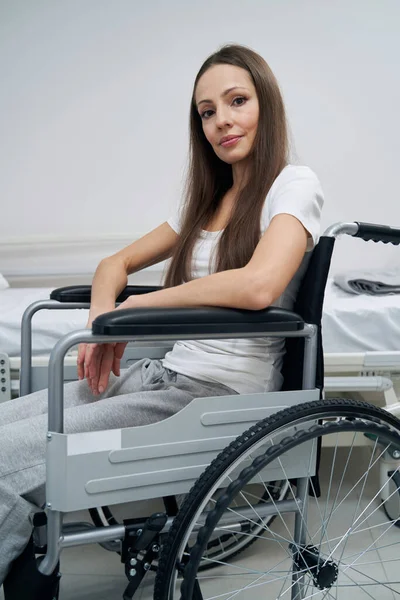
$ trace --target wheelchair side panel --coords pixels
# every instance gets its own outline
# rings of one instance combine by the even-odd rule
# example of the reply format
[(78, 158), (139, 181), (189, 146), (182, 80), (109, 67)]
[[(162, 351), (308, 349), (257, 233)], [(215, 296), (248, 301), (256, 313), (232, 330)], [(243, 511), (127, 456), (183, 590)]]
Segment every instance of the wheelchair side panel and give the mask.
[[(74, 434), (63, 434), (51, 433), (47, 446), (47, 482), (46, 497), (53, 510), (66, 512), (87, 508), (155, 498), (168, 495), (187, 493), (196, 480), (219, 452), (244, 431), (260, 420), (292, 405), (319, 399), (319, 389), (284, 392), (278, 392), (217, 397), (197, 398), (177, 414), (163, 421), (149, 425), (122, 429)], [(282, 469), (266, 470), (262, 475), (265, 482), (285, 477), (299, 477), (310, 474), (310, 464), (315, 463), (315, 453), (310, 443), (303, 444), (301, 454), (296, 448), (296, 456), (287, 455), (282, 462)]]

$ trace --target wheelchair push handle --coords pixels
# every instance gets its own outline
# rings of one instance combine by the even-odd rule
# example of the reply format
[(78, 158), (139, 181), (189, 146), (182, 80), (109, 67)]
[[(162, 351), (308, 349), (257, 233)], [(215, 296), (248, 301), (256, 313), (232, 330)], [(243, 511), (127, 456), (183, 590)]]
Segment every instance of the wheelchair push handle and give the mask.
[(354, 237), (359, 237), (366, 241), (381, 242), (386, 243), (384, 244), (390, 243), (396, 245), (400, 245), (400, 229), (393, 228), (389, 226), (374, 224), (359, 222), (355, 222), (358, 226), (358, 231), (354, 235)]
[[(56, 289), (51, 292), (50, 297), (51, 300), (55, 300), (61, 303), (69, 303), (73, 302), (80, 303), (90, 303), (91, 299), (91, 285), (76, 285), (74, 286), (68, 286)], [(130, 296), (144, 294), (162, 289), (161, 286), (128, 285), (121, 293), (116, 300), (117, 304), (125, 301)]]

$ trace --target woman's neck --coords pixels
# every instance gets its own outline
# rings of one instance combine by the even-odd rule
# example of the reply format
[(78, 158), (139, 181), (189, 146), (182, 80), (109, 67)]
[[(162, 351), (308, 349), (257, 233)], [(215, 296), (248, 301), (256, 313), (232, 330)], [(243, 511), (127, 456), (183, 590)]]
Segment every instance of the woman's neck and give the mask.
[(247, 169), (248, 165), (242, 163), (245, 161), (240, 161), (240, 162), (232, 165), (232, 174), (233, 184), (231, 190), (237, 193), (241, 191), (245, 187), (247, 180), (248, 174)]

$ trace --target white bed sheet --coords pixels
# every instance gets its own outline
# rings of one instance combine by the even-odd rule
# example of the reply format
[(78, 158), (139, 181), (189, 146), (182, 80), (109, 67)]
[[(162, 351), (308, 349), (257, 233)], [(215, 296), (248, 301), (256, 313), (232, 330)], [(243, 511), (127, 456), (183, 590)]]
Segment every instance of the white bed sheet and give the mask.
[[(400, 294), (382, 297), (376, 297), (347, 294), (336, 286), (330, 278), (327, 284), (324, 306), (323, 327), (324, 353), (339, 353), (377, 351), (400, 351)], [(23, 312), (28, 305), (38, 300), (48, 299), (53, 288), (10, 288), (0, 291), (0, 350), (11, 356), (20, 356), (20, 328)], [(47, 311), (43, 310), (35, 314), (32, 321), (33, 335), (33, 355), (47, 354), (61, 336), (71, 331), (84, 328), (88, 317), (88, 310), (59, 310)]]
[[(10, 288), (0, 291), (0, 351), (5, 352), (11, 357), (20, 355), (20, 330), (23, 313), (30, 304), (36, 301), (49, 299), (51, 291), (55, 288)], [(77, 309), (73, 310), (42, 310), (34, 315), (32, 321), (33, 343), (33, 355), (48, 354), (58, 339), (71, 331), (85, 328), (88, 317), (88, 310)]]
[(385, 296), (354, 295), (344, 292), (329, 279), (326, 288), (323, 319), (323, 333), (324, 353), (341, 353), (375, 351), (400, 351), (400, 294)]

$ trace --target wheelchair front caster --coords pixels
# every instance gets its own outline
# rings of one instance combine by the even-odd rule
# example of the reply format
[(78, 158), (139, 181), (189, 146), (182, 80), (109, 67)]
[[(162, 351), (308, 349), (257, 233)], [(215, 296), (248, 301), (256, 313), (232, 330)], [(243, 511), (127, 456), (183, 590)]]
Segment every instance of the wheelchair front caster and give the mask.
[(400, 527), (400, 471), (392, 471), (388, 473), (389, 482), (388, 487), (388, 498), (383, 501), (383, 508), (386, 515), (393, 523), (396, 527)]
[(59, 585), (61, 576), (57, 566), (54, 572), (48, 576), (41, 573), (38, 569), (39, 564), (43, 557), (35, 558), (33, 539), (31, 538), (27, 546), (20, 556), (15, 560), (9, 573), (4, 581), (4, 596), (5, 600), (58, 600), (59, 590)]

